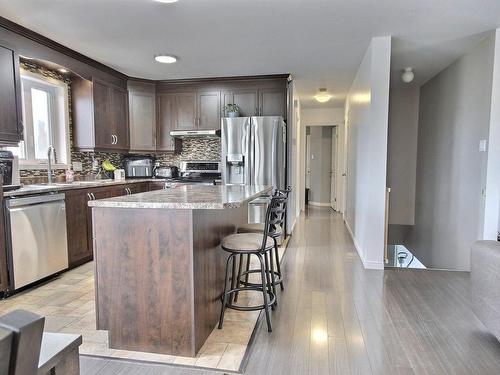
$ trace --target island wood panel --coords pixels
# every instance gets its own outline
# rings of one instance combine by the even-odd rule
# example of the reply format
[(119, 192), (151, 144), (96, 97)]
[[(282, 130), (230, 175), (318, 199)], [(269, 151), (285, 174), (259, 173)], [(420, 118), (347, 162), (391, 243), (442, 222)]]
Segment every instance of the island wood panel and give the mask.
[(220, 312), (222, 291), (224, 280), (225, 264), (229, 254), (221, 249), (220, 245), (221, 241), (225, 236), (236, 233), (237, 226), (247, 222), (247, 204), (239, 208), (220, 210), (197, 210), (193, 211), (193, 257), (194, 295), (195, 346), (196, 352), (200, 349), (218, 322)]
[(188, 356), (195, 355), (193, 330), (192, 239), (192, 211), (187, 210), (135, 209), (93, 208), (96, 281), (97, 328), (109, 330), (109, 344), (111, 348)]

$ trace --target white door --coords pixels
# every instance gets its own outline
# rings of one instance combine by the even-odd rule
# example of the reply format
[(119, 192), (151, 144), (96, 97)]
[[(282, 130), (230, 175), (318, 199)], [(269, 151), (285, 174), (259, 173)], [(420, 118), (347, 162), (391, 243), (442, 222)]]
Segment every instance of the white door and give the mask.
[(306, 138), (306, 178), (305, 185), (306, 189), (310, 189), (310, 184), (311, 164), (311, 159), (310, 140), (310, 135), (307, 135)]
[(337, 132), (337, 128), (335, 125), (332, 129), (332, 139), (331, 162), (331, 170), (330, 174), (331, 190), (330, 206), (335, 210), (337, 210), (337, 191), (336, 187), (337, 173), (337, 139), (338, 141)]

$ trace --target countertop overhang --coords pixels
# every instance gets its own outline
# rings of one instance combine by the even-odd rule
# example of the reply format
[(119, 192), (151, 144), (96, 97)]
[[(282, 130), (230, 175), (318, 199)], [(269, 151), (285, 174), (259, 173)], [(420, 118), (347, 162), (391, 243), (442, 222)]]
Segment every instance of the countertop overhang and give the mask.
[(99, 200), (88, 201), (88, 206), (93, 207), (116, 208), (141, 208), (164, 209), (221, 209), (236, 208), (240, 207), (247, 202), (272, 191), (272, 186), (250, 185), (217, 185), (213, 186), (201, 185), (184, 185), (160, 190)]

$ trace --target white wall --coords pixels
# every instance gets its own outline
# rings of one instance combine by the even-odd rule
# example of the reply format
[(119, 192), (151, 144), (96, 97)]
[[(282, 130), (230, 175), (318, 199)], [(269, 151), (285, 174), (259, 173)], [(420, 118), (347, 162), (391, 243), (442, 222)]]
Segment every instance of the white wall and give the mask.
[(387, 165), (387, 145), (390, 73), (391, 37), (375, 37), (372, 41), (365, 55), (350, 89), (346, 101), (346, 119), (348, 143), (347, 158), (347, 203), (345, 219), (365, 268), (383, 269), (384, 246), (386, 177)]
[(485, 195), (485, 213), (484, 222), (483, 239), (491, 240), (495, 240), (498, 232), (500, 232), (500, 29), (496, 29), (495, 34), (494, 55), (492, 77), (492, 86), (490, 116), (489, 137), (486, 184)]
[(331, 206), (331, 178), (330, 173), (332, 170), (332, 134), (333, 126), (315, 126), (309, 127), (310, 133), (310, 145), (311, 149), (309, 153), (311, 158), (310, 163), (310, 181), (309, 204), (321, 206)]
[[(301, 176), (300, 186), (301, 192), (304, 192), (305, 190), (306, 153), (305, 144), (306, 134), (305, 134), (307, 126), (338, 126), (339, 132), (340, 133), (344, 123), (344, 108), (302, 108), (300, 111), (300, 119), (301, 135), (303, 142), (301, 143), (300, 156), (301, 163), (300, 168), (300, 178)], [(339, 158), (339, 168), (336, 174), (341, 177), (342, 171), (340, 164), (342, 157), (343, 148), (340, 144), (338, 148)], [(305, 194), (301, 193), (300, 196), (300, 206), (301, 210), (305, 210)], [(337, 192), (342, 192), (343, 181), (339, 177), (337, 180)], [(339, 207), (343, 208), (343, 195), (338, 193), (337, 194), (337, 200), (339, 203)], [(341, 213), (343, 209), (338, 208)]]
[[(493, 34), (420, 88), (420, 99), (415, 224), (410, 231), (407, 246), (426, 267), (460, 270), (470, 270), (470, 249), (473, 242), (483, 237), (485, 203), (482, 190), (486, 187), (487, 153), (479, 150), (480, 140), (489, 138), (492, 83), (495, 40)], [(493, 209), (498, 210), (498, 205)]]
[(302, 130), (300, 124), (300, 100), (294, 82), (290, 82), (289, 87), (289, 103), (288, 126), (289, 157), (288, 176), (288, 184), (293, 188), (289, 200), (287, 230), (290, 235), (295, 225), (297, 217), (300, 213), (300, 201), (302, 196), (300, 188), (301, 184), (301, 177), (300, 173), (303, 162), (300, 152), (302, 147)]
[(403, 87), (391, 88), (390, 92), (389, 113), (388, 154), (387, 187), (391, 187), (389, 217), (389, 224), (414, 225), (416, 176), (417, 154), (418, 124), (419, 98), (420, 90), (418, 86)]
[(344, 108), (305, 108), (301, 110), (301, 120), (302, 126), (330, 126), (339, 125), (344, 122)]

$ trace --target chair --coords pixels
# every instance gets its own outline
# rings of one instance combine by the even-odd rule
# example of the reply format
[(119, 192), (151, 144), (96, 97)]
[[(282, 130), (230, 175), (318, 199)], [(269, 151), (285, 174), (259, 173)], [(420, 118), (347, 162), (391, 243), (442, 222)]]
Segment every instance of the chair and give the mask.
[[(281, 211), (286, 198), (282, 195), (275, 195), (270, 200), (266, 213), (266, 221), (264, 225), (264, 231), (261, 233), (240, 233), (227, 236), (222, 241), (221, 245), (222, 249), (230, 254), (227, 260), (226, 265), (220, 317), (219, 322), (219, 330), (223, 326), (225, 307), (241, 311), (248, 311), (265, 310), (268, 331), (272, 333), (272, 328), (270, 316), (270, 309), (274, 307), (276, 299), (275, 287), (276, 283), (274, 279), (275, 274), (272, 263), (268, 259), (268, 254), (272, 260), (274, 244), (273, 239), (270, 235), (277, 226), (281, 223), (282, 219)], [(260, 268), (251, 272), (259, 272), (261, 277), (261, 282), (240, 286), (242, 258), (245, 255), (249, 257), (254, 254), (259, 260)], [(263, 298), (263, 304), (251, 306), (244, 306), (236, 305), (237, 299), (237, 294), (242, 291), (255, 291), (262, 292)], [(230, 278), (229, 270), (231, 261), (233, 262), (231, 280), (231, 287), (228, 289)], [(238, 257), (239, 263), (238, 271), (236, 271), (236, 261)]]
[[(285, 200), (281, 212), (281, 225), (274, 227), (270, 235), (273, 239), (274, 245), (274, 257), (271, 258), (271, 263), (274, 263), (272, 258), (276, 257), (276, 262), (275, 283), (280, 285), (281, 290), (284, 290), (284, 283), (281, 268), (279, 254), (278, 238), (283, 234), (283, 223), (286, 217), (287, 204), (289, 195), (291, 191), (291, 187), (287, 187), (286, 189), (282, 190), (277, 189), (274, 194), (274, 196), (284, 196)], [(237, 233), (262, 233), (264, 229), (264, 223), (248, 223), (238, 227)], [(248, 275), (255, 271), (250, 270), (250, 256), (247, 256), (246, 268), (242, 275), (246, 277), (243, 283), (248, 284)]]

